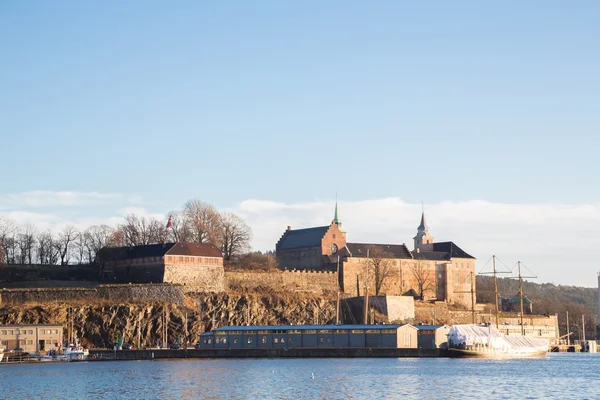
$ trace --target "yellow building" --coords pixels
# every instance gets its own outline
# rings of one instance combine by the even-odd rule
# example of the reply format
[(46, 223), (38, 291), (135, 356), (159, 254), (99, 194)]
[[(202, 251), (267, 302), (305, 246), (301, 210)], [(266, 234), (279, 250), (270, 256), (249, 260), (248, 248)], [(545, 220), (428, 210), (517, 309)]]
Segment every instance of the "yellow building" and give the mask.
[(36, 353), (40, 351), (48, 351), (60, 347), (63, 339), (63, 329), (62, 325), (54, 324), (21, 324), (17, 325), (0, 325), (0, 347), (4, 347), (5, 351), (20, 349), (25, 352), (32, 353)]

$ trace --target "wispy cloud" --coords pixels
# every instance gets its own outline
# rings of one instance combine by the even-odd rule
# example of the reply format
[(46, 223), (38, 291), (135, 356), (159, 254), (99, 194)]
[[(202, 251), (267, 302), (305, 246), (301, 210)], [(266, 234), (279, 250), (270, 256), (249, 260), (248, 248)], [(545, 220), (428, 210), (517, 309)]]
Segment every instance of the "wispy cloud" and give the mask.
[[(600, 239), (600, 206), (592, 204), (572, 205), (550, 204), (507, 204), (475, 200), (462, 202), (445, 202), (426, 206), (427, 222), (436, 241), (453, 241), (478, 259), (478, 270), (490, 268), (486, 263), (494, 253), (507, 267), (513, 267), (518, 260), (522, 261), (539, 277), (539, 281), (588, 286), (596, 286), (596, 249)], [(339, 202), (340, 212), (347, 235), (348, 241), (383, 243), (406, 243), (412, 249), (413, 238), (420, 220), (421, 204), (407, 204), (399, 198), (386, 198), (351, 202)], [(298, 228), (329, 224), (333, 216), (334, 201), (293, 204), (276, 203), (271, 201), (247, 200), (239, 204), (234, 211), (242, 215), (253, 229), (255, 241), (254, 246), (259, 249), (272, 249), (288, 225)]]
[[(473, 200), (461, 202), (448, 201), (425, 206), (428, 224), (436, 241), (453, 241), (478, 259), (478, 270), (491, 268), (486, 263), (494, 253), (501, 262), (512, 268), (519, 259), (540, 278), (536, 281), (579, 285), (591, 287), (596, 285), (596, 251), (600, 238), (600, 204), (508, 204)], [(140, 216), (164, 218), (168, 211), (145, 206), (142, 200), (117, 194), (62, 192), (30, 192), (16, 195), (0, 195), (0, 214), (13, 219), (20, 225), (31, 224), (41, 231), (50, 229), (56, 232), (69, 223), (82, 230), (92, 225), (105, 224), (114, 226), (123, 221), (125, 215), (133, 213)], [(339, 211), (349, 241), (379, 243), (406, 243), (410, 248), (420, 219), (421, 205), (404, 202), (401, 198), (383, 198), (339, 203)], [(253, 231), (254, 237), (253, 248), (260, 250), (272, 250), (288, 225), (295, 229), (329, 224), (333, 218), (334, 200), (299, 203), (284, 203), (249, 198), (229, 210), (244, 218)], [(72, 195), (61, 195), (57, 193), (72, 193)]]
[(96, 205), (125, 200), (123, 196), (118, 194), (91, 192), (57, 191), (30, 191), (21, 193), (0, 195), (0, 208), (4, 209), (37, 207), (35, 208), (50, 207), (75, 206), (85, 206)]

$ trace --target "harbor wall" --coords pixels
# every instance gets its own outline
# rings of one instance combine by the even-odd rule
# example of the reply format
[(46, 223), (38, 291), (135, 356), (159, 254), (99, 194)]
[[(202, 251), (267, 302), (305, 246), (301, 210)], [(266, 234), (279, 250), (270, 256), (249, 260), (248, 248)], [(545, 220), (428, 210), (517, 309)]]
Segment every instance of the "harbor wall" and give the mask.
[(163, 359), (202, 358), (391, 358), (440, 357), (447, 357), (447, 352), (442, 349), (394, 348), (325, 348), (269, 349), (185, 349), (179, 350), (157, 349), (133, 350), (89, 350), (93, 360), (140, 360)]

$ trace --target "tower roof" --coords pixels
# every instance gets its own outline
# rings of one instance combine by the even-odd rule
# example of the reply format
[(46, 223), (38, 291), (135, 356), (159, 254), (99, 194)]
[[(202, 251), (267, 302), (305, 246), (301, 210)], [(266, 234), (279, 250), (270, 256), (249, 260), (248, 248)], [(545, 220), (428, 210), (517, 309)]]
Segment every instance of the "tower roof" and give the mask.
[(335, 208), (333, 222), (337, 224), (339, 224), (342, 222), (339, 220), (338, 213), (338, 204), (336, 199)]
[(422, 212), (422, 215), (419, 227), (418, 228), (419, 231), (424, 231), (428, 230), (428, 227), (426, 223), (424, 212)]

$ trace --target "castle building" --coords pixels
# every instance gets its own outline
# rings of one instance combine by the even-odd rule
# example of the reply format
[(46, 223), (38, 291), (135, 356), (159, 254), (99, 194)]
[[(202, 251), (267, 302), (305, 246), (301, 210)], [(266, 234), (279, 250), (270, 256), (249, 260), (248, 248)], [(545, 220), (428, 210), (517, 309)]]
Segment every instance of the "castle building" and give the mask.
[(293, 230), (289, 225), (276, 245), (276, 256), (282, 269), (338, 271), (339, 290), (350, 296), (363, 295), (366, 289), (370, 294), (406, 295), (411, 294), (424, 300), (437, 300), (471, 306), (471, 288), (475, 291), (474, 275), (475, 271), (475, 259), (452, 242), (435, 243), (427, 225), (424, 212), (414, 238), (414, 248), (411, 252), (405, 244), (365, 243), (346, 242), (346, 232), (342, 227), (336, 202), (333, 221), (329, 225)]
[(200, 287), (204, 290), (219, 292), (224, 291), (224, 276), (223, 259), (221, 251), (210, 243), (165, 243), (127, 247), (105, 247), (99, 251), (95, 261), (100, 269), (101, 280), (113, 283), (173, 283), (188, 286), (192, 291), (194, 287)]

